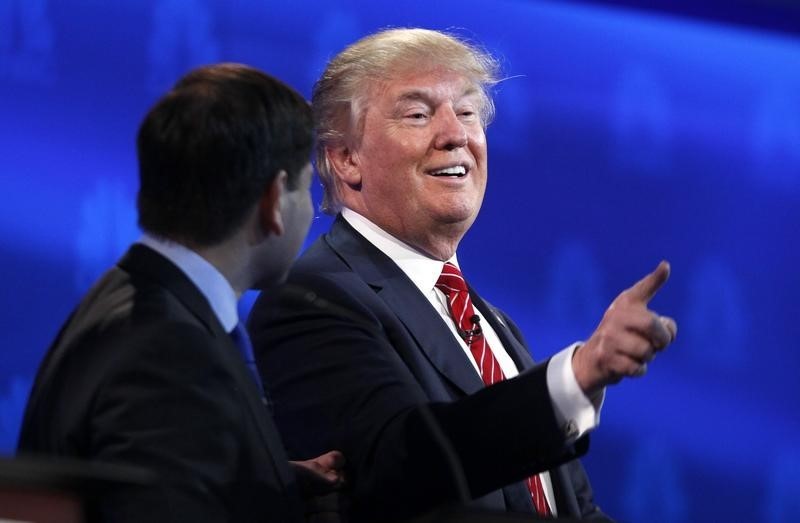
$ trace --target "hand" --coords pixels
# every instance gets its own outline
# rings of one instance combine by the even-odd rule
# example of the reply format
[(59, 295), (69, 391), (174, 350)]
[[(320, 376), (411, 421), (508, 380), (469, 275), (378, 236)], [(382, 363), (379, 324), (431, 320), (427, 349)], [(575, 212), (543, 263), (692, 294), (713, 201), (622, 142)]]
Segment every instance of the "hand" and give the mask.
[(625, 377), (637, 377), (645, 374), (648, 364), (656, 355), (673, 341), (677, 332), (676, 322), (672, 318), (657, 315), (647, 308), (648, 303), (669, 277), (670, 265), (663, 260), (654, 271), (620, 294), (608, 308), (596, 330), (585, 344), (574, 352), (572, 364), (577, 382), (587, 396), (592, 397), (607, 385), (616, 383)]
[(345, 462), (344, 456), (340, 451), (334, 450), (309, 460), (289, 462), (295, 472), (299, 488), (304, 498), (323, 495), (339, 489), (345, 484), (343, 469)]

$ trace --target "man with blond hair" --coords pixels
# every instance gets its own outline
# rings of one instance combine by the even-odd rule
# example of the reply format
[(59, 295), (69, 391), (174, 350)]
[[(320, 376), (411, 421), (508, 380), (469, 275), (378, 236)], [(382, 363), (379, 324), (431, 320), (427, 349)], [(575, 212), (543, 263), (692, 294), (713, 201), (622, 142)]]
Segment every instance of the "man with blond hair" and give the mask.
[(261, 369), (276, 401), (275, 416), (294, 456), (303, 457), (334, 446), (347, 454), (354, 520), (401, 519), (456, 500), (487, 509), (552, 516), (608, 520), (594, 503), (588, 479), (576, 458), (587, 450), (588, 432), (597, 426), (605, 387), (626, 377), (643, 375), (648, 362), (675, 337), (675, 322), (647, 310), (647, 303), (668, 277), (666, 262), (616, 298), (593, 335), (584, 343), (571, 345), (545, 362), (534, 363), (514, 322), (468, 287), (455, 253), (459, 243), (478, 215), (487, 182), (487, 146), (484, 132), (494, 113), (489, 90), (497, 80), (497, 64), (488, 54), (455, 36), (423, 29), (393, 29), (365, 37), (333, 58), (315, 87), (312, 102), (317, 130), (317, 164), (325, 189), (324, 210), (337, 216), (332, 228), (296, 262), (284, 291), (259, 298), (250, 321)]

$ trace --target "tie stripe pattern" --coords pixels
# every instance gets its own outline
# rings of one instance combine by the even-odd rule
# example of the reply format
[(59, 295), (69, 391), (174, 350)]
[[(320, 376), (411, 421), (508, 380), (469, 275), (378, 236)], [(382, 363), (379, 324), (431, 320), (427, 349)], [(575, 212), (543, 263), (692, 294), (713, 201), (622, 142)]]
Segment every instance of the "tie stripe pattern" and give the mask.
[[(450, 312), (459, 333), (466, 343), (479, 369), (484, 384), (488, 386), (506, 379), (498, 363), (481, 330), (478, 322), (474, 321), (475, 313), (466, 282), (460, 271), (454, 264), (446, 262), (435, 287), (442, 291), (447, 298)], [(534, 505), (538, 514), (544, 516), (550, 516), (551, 512), (546, 499), (541, 479), (537, 474), (528, 478), (526, 482)]]
[(436, 285), (447, 297), (451, 315), (456, 324), (458, 330), (469, 347), (472, 355), (480, 371), (481, 377), (486, 385), (491, 385), (505, 379), (501, 369), (478, 326), (472, 320), (475, 312), (467, 286), (462, 274), (456, 266), (448, 262), (444, 266)]

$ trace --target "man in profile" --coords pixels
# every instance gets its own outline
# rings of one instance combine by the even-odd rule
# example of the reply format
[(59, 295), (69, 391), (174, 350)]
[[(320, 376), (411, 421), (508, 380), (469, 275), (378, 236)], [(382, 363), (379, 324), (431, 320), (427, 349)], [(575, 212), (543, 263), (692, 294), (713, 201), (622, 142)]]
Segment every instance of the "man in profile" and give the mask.
[(237, 298), (245, 291), (282, 281), (308, 230), (313, 212), (310, 198), (312, 130), (310, 107), (297, 92), (274, 78), (245, 65), (223, 64), (195, 69), (179, 81), (147, 114), (138, 132), (139, 175), (138, 216), (144, 235), (92, 288), (70, 317), (42, 362), (26, 410), (19, 443), (19, 452), (137, 465), (154, 471), (158, 484), (148, 489), (113, 489), (89, 506), (90, 520), (143, 522), (148, 521), (302, 521), (301, 486), (318, 491), (339, 486), (342, 455), (334, 451), (302, 463), (288, 463), (281, 440), (265, 405), (264, 391), (255, 368), (249, 339), (237, 316)]
[(535, 365), (519, 330), (503, 312), (484, 301), (466, 282), (456, 255), (457, 247), (479, 213), (488, 177), (486, 131), (493, 109), (489, 89), (497, 80), (496, 63), (487, 53), (451, 35), (423, 29), (393, 29), (366, 36), (331, 59), (314, 89), (312, 102), (317, 130), (317, 166), (326, 191), (325, 210), (337, 215), (331, 230), (298, 259), (282, 292), (261, 295), (249, 320), (261, 368), (276, 402), (275, 419), (289, 442), (289, 452), (303, 455), (334, 446), (347, 454), (354, 519), (366, 521), (397, 519), (457, 500), (483, 509), (607, 521), (593, 499), (592, 490), (578, 457), (587, 450), (587, 435), (598, 423), (605, 387), (629, 376), (642, 376), (649, 361), (675, 338), (675, 321), (649, 311), (646, 304), (669, 276), (666, 262), (617, 297), (588, 341), (565, 348), (548, 360)]

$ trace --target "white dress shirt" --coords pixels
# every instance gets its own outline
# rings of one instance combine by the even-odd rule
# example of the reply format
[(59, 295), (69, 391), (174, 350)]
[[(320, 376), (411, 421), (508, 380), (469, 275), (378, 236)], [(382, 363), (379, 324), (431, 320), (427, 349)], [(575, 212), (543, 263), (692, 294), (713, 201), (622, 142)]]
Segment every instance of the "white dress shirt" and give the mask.
[[(344, 208), (341, 215), (353, 228), (377, 248), (395, 262), (430, 302), (440, 315), (480, 377), (480, 372), (468, 346), (459, 334), (450, 313), (445, 294), (435, 287), (445, 262), (430, 258), (386, 232), (363, 216), (350, 209)], [(581, 344), (575, 343), (558, 353), (550, 359), (547, 370), (547, 383), (558, 423), (562, 427), (567, 442), (573, 441), (598, 425), (603, 396), (598, 397), (596, 406), (584, 395), (575, 378), (571, 363), (574, 350)], [(482, 311), (473, 303), (477, 315), (481, 318), (480, 325), (487, 342), (507, 379), (516, 376), (520, 372), (488, 321), (483, 321), (488, 311)], [(555, 517), (557, 513), (551, 479), (548, 472), (540, 474), (548, 503)], [(456, 254), (448, 261), (459, 267)], [(502, 324), (503, 318), (496, 317)]]
[(226, 278), (210, 263), (195, 252), (180, 244), (166, 240), (161, 239), (145, 233), (137, 242), (154, 250), (175, 264), (192, 282), (204, 296), (210, 304), (212, 310), (226, 332), (230, 333), (238, 323), (237, 297), (234, 290)]

